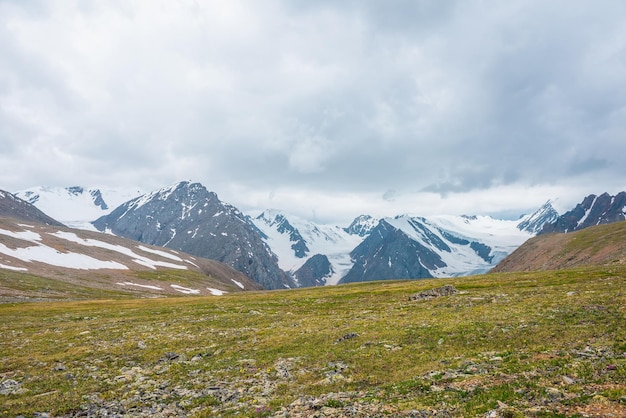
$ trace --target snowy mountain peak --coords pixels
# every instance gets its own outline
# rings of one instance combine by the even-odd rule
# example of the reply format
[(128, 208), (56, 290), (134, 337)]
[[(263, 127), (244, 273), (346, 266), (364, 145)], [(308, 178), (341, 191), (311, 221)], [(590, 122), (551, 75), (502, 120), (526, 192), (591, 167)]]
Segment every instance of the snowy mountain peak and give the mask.
[(369, 234), (375, 228), (379, 221), (380, 220), (369, 215), (360, 215), (354, 219), (352, 223), (346, 228), (344, 228), (344, 231), (352, 235), (357, 235), (361, 237), (364, 237)]
[(138, 189), (108, 189), (95, 187), (71, 186), (69, 187), (35, 187), (15, 192), (16, 196), (32, 204), (45, 213), (69, 226), (84, 229), (92, 229), (90, 222), (99, 217), (107, 214), (118, 205), (141, 194)]
[(543, 206), (533, 213), (522, 218), (518, 224), (518, 229), (529, 232), (534, 234), (540, 231), (546, 223), (553, 223), (559, 216), (559, 214), (553, 206), (551, 200), (548, 200)]
[(256, 219), (257, 221), (262, 222), (269, 227), (275, 228), (278, 233), (287, 235), (291, 243), (290, 247), (293, 251), (296, 258), (304, 258), (309, 254), (310, 250), (306, 245), (306, 241), (295, 227), (291, 225), (285, 215), (281, 211), (269, 209), (263, 212)]
[[(279, 265), (284, 270), (290, 272), (299, 280), (304, 280), (300, 285), (308, 285), (305, 283), (324, 284), (335, 284), (352, 267), (349, 252), (364, 239), (358, 235), (349, 233), (344, 229), (334, 225), (317, 224), (277, 210), (266, 210), (252, 220), (257, 228), (262, 232), (263, 238), (267, 244), (277, 256)], [(327, 257), (325, 261), (320, 255)]]
[(208, 191), (201, 183), (192, 183), (188, 181), (182, 181), (137, 197), (127, 203), (129, 209), (137, 209), (149, 203), (159, 201), (168, 201), (171, 197), (175, 201), (183, 200), (189, 204), (193, 205), (198, 203), (203, 200), (217, 199), (217, 195), (213, 192)]

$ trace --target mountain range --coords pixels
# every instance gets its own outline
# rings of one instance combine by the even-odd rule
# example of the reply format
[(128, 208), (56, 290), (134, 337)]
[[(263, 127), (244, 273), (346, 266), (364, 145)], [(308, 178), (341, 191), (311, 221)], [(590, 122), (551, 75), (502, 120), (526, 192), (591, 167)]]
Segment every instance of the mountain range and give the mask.
[[(18, 192), (16, 196), (26, 198), (36, 206), (50, 208), (48, 214), (62, 222), (113, 234), (138, 241), (220, 261), (230, 265), (267, 289), (276, 289), (375, 280), (459, 276), (487, 272), (528, 239), (538, 234), (556, 231), (573, 222), (580, 227), (624, 218), (624, 192), (612, 197), (607, 194), (588, 197), (573, 210), (560, 216), (549, 201), (536, 211), (517, 220), (501, 220), (486, 216), (444, 216), (418, 217), (406, 215), (378, 219), (365, 214), (358, 217), (348, 226), (322, 225), (302, 219), (279, 210), (267, 210), (255, 216), (247, 216), (233, 206), (223, 202), (199, 183), (182, 182), (145, 194), (133, 191), (130, 199), (114, 207), (112, 203), (124, 194), (79, 187), (63, 189), (36, 188)], [(89, 224), (85, 222), (89, 213), (97, 214)], [(73, 205), (85, 207), (73, 210)]]

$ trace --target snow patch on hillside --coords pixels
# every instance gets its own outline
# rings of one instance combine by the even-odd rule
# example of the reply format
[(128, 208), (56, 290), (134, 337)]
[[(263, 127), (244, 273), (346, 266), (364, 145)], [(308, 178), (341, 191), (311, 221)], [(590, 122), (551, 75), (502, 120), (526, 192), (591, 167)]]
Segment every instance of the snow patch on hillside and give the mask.
[(138, 287), (155, 290), (159, 290), (162, 291), (163, 289), (159, 287), (150, 285), (144, 285), (126, 281), (127, 282), (119, 282), (116, 284), (123, 286), (133, 286)]
[(31, 242), (37, 242), (42, 240), (40, 234), (33, 231), (15, 231), (17, 232), (1, 229), (0, 230), (0, 234), (8, 236), (14, 238)]
[(49, 234), (75, 243), (87, 246), (97, 247), (117, 252), (127, 256), (131, 257), (134, 262), (141, 265), (154, 269), (159, 266), (162, 267), (177, 269), (187, 269), (187, 266), (167, 262), (154, 260), (137, 254), (129, 248), (118, 245), (111, 244), (101, 241), (93, 239), (84, 239), (79, 237), (74, 233), (59, 231), (58, 232)]
[(26, 268), (10, 266), (0, 263), (0, 268), (2, 269), (6, 269), (14, 271), (28, 271), (28, 269)]
[(160, 256), (166, 258), (176, 261), (183, 262), (183, 259), (176, 255), (166, 252), (167, 251), (158, 250), (139, 245), (140, 246), (136, 247), (142, 251), (152, 253)]
[(200, 292), (200, 290), (196, 289), (192, 289), (173, 284), (169, 285), (175, 290), (181, 293), (186, 294), (199, 294)]
[(26, 262), (39, 262), (55, 266), (76, 269), (90, 270), (93, 269), (121, 269), (126, 270), (129, 268), (119, 262), (99, 260), (84, 254), (75, 253), (71, 252), (65, 253), (60, 252), (55, 249), (42, 244), (28, 247), (12, 249), (3, 244), (0, 244), (0, 253)]

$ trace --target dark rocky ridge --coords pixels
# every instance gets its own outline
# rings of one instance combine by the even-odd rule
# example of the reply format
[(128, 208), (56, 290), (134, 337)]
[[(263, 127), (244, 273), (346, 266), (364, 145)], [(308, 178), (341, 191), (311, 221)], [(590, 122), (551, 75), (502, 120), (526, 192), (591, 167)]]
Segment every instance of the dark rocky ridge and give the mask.
[(587, 197), (573, 209), (558, 217), (554, 222), (545, 224), (538, 234), (543, 234), (556, 232), (563, 233), (577, 231), (592, 226), (611, 223), (626, 220), (626, 216), (624, 212), (626, 208), (626, 192), (623, 191), (614, 196), (604, 193), (598, 196), (592, 194)]
[(15, 219), (22, 221), (53, 226), (64, 226), (63, 224), (50, 217), (37, 208), (32, 204), (21, 199), (8, 192), (0, 190), (0, 216)]
[(326, 284), (326, 278), (330, 276), (333, 272), (332, 266), (327, 256), (320, 254), (315, 254), (306, 261), (295, 273), (296, 280), (301, 287), (305, 287), (322, 286)]

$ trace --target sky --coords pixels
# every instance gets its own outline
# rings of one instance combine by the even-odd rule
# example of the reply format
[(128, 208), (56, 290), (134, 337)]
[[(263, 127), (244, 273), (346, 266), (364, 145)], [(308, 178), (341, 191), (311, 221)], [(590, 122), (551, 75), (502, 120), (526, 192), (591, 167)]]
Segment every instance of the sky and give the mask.
[(626, 3), (622, 0), (411, 0), (248, 0), (176, 0), (0, 0), (0, 189), (15, 192), (32, 186), (139, 187), (148, 192), (183, 180), (197, 181), (246, 213), (274, 207), (310, 220), (344, 223), (362, 213), (377, 215), (487, 214), (517, 216), (541, 206), (547, 199), (556, 199), (557, 210), (570, 209), (590, 193), (626, 191)]

